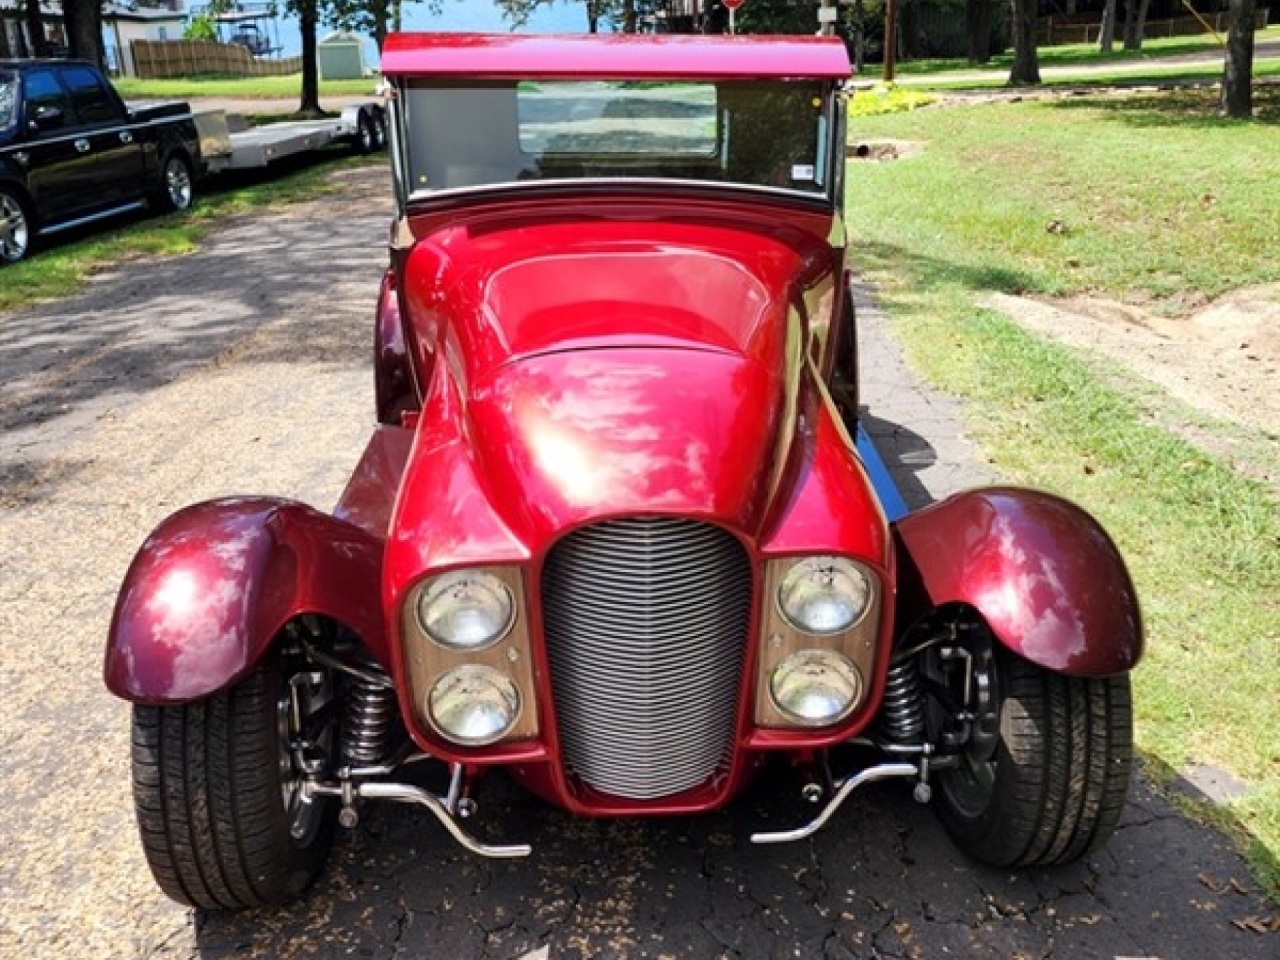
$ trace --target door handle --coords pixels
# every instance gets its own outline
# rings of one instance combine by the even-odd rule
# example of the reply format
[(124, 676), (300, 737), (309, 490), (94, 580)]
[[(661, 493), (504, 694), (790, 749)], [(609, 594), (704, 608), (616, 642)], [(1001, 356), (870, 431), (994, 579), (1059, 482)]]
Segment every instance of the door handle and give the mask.
[(129, 131), (122, 131), (119, 136), (121, 141), (126, 144), (132, 143), (134, 139), (132, 133)]
[(88, 140), (82, 138), (74, 141), (74, 144), (79, 153), (87, 153), (90, 148), (90, 144)]

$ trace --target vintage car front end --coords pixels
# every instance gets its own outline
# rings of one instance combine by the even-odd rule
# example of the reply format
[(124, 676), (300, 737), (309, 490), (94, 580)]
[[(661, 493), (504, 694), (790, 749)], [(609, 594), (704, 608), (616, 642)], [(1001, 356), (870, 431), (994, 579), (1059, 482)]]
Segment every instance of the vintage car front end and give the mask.
[[(1015, 488), (978, 489), (909, 515), (857, 420), (856, 355), (843, 226), (844, 92), (849, 66), (842, 44), (821, 38), (400, 36), (388, 40), (382, 66), (391, 83), (397, 213), (376, 315), (376, 431), (332, 516), (271, 497), (215, 501), (175, 514), (144, 544), (121, 592), (107, 652), (107, 685), (135, 704), (135, 784), (144, 847), (160, 885), (176, 900), (210, 908), (248, 906), (294, 897), (319, 870), (337, 820), (351, 828), (369, 801), (417, 803), (472, 852), (500, 858), (530, 854), (525, 843), (486, 843), (467, 829), (481, 778), (498, 769), (550, 803), (583, 816), (654, 816), (715, 810), (783, 764), (799, 771), (807, 813), (753, 835), (756, 843), (801, 840), (826, 825), (862, 783), (898, 777), (931, 802), (963, 849), (997, 864), (1053, 864), (1077, 858), (1106, 839), (1123, 805), (1131, 758), (1127, 671), (1141, 655), (1141, 626), (1132, 586), (1116, 549), (1091, 517), (1053, 496)], [(426, 765), (440, 773), (434, 790), (411, 773)], [(206, 820), (212, 842), (191, 842)]]

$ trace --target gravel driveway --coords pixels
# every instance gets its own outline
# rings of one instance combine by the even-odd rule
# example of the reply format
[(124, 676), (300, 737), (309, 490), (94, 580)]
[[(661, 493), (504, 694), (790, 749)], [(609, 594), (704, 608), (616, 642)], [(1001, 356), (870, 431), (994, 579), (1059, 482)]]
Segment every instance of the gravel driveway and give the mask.
[[(371, 806), (361, 827), (339, 840), (333, 863), (306, 901), (287, 909), (229, 916), (196, 914), (165, 901), (151, 881), (135, 837), (128, 771), (128, 708), (105, 693), (99, 680), (103, 641), (116, 588), (135, 549), (156, 522), (184, 503), (238, 491), (293, 496), (323, 508), (332, 505), (372, 423), (371, 324), (389, 214), (384, 169), (344, 171), (345, 193), (276, 214), (229, 219), (191, 256), (129, 266), (97, 278), (76, 298), (0, 318), (0, 785), (0, 958), (270, 957), (561, 958), (861, 957), (1274, 958), (1277, 940), (1233, 923), (1270, 914), (1225, 841), (1183, 819), (1139, 783), (1118, 836), (1093, 860), (1061, 871), (1014, 874), (977, 868), (954, 850), (932, 817), (897, 786), (871, 788), (810, 844), (753, 848), (744, 838), (764, 820), (795, 817), (765, 788), (720, 815), (661, 822), (575, 821), (516, 791), (481, 809), (480, 826), (494, 836), (535, 845), (531, 860), (486, 862), (464, 853), (424, 816), (409, 809)], [(866, 390), (874, 429), (916, 501), (985, 478), (957, 428), (949, 400), (912, 385), (872, 310), (864, 310)]]

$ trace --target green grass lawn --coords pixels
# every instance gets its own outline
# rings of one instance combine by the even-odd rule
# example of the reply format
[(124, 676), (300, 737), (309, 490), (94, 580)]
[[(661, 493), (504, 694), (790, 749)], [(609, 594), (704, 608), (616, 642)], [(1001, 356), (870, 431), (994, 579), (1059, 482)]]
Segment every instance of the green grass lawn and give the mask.
[(190, 211), (158, 217), (125, 217), (89, 228), (84, 240), (72, 235), (54, 240), (21, 263), (4, 266), (0, 287), (0, 313), (74, 293), (93, 273), (134, 258), (181, 255), (195, 249), (210, 223), (227, 216), (296, 203), (340, 189), (328, 175), (343, 165), (386, 162), (385, 157), (350, 157), (348, 149), (335, 147), (321, 154), (302, 159), (283, 170), (214, 177), (199, 182), (196, 205)]
[[(1222, 72), (1222, 47), (1212, 35), (1148, 39), (1138, 51), (1124, 51), (1119, 41), (1111, 53), (1101, 53), (1095, 44), (1077, 44), (1038, 48), (1037, 56), (1044, 83), (1099, 84), (1150, 82), (1191, 82), (1220, 79)], [(899, 62), (896, 68), (897, 79), (903, 84), (938, 89), (972, 88), (1004, 85), (1011, 67), (1014, 54), (1009, 50), (994, 57), (985, 65), (971, 64), (962, 59), (939, 59)], [(1280, 56), (1255, 56), (1254, 75), (1260, 78), (1280, 76)], [(1156, 58), (1185, 56), (1192, 54), (1209, 55), (1210, 63), (1159, 65), (1152, 63)], [(1255, 44), (1280, 39), (1280, 25), (1255, 33)], [(879, 75), (879, 64), (869, 64), (863, 73), (870, 78)]]
[(850, 138), (896, 138), (922, 142), (924, 151), (907, 161), (851, 164), (848, 207), (855, 263), (883, 285), (884, 300), (914, 365), (938, 386), (966, 398), (970, 431), (1010, 480), (1053, 490), (1082, 503), (1105, 523), (1127, 556), (1140, 591), (1149, 638), (1148, 656), (1135, 675), (1136, 735), (1152, 770), (1180, 771), (1197, 762), (1218, 765), (1249, 785), (1248, 794), (1227, 808), (1199, 807), (1205, 815), (1234, 826), (1271, 896), (1280, 895), (1280, 704), (1280, 506), (1273, 492), (1150, 424), (1143, 391), (1115, 388), (1112, 378), (1064, 348), (1044, 342), (976, 303), (984, 290), (1047, 296), (1090, 293), (1141, 303), (1176, 318), (1191, 304), (1243, 286), (1280, 280), (1280, 180), (1276, 174), (1280, 89), (1259, 92), (1266, 123), (1217, 120), (1211, 93), (1194, 91), (1130, 99), (1099, 97), (921, 110), (855, 118)]
[[(253, 78), (233, 78), (207, 77), (158, 80), (139, 80), (131, 78), (121, 78), (115, 81), (115, 85), (125, 100), (162, 99), (183, 99), (197, 97), (209, 97), (243, 99), (276, 99), (301, 97), (301, 74)], [(372, 78), (320, 82), (321, 101), (330, 96), (345, 96), (374, 95), (377, 80)]]

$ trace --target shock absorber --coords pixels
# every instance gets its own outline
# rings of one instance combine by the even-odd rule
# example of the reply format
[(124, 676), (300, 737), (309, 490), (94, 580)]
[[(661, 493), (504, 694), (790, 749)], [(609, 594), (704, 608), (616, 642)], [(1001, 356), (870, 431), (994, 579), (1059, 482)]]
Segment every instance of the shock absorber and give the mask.
[(398, 717), (395, 690), (390, 687), (373, 683), (361, 678), (353, 678), (346, 698), (342, 740), (342, 755), (344, 764), (353, 767), (377, 765), (386, 758)]
[(889, 668), (880, 721), (880, 728), (886, 739), (895, 745), (919, 745), (923, 743), (925, 732), (923, 692), (916, 657), (910, 656), (895, 663)]

